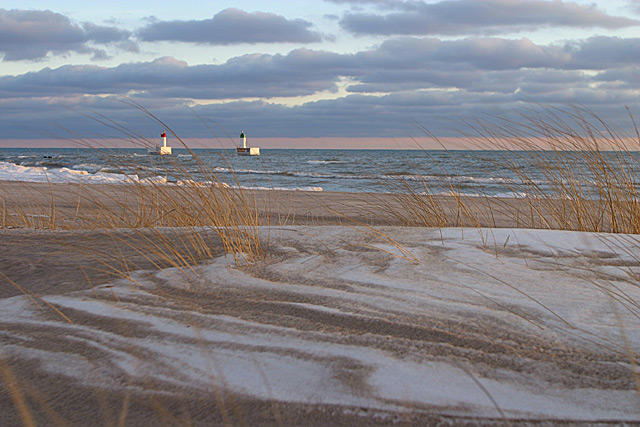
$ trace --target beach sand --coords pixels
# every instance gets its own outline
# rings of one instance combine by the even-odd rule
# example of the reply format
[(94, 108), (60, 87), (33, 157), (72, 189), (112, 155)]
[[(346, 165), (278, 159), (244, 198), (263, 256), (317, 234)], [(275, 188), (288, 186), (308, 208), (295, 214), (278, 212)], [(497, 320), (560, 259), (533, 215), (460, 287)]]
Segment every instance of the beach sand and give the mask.
[[(263, 219), (262, 225), (409, 225), (407, 219), (400, 216), (406, 209), (399, 194), (380, 193), (316, 192), (294, 191), (242, 190), (245, 197), (255, 203)], [(59, 227), (80, 228), (85, 221), (91, 227), (95, 219), (105, 212), (129, 214), (140, 207), (139, 189), (143, 186), (108, 184), (56, 184), (13, 182), (0, 182), (0, 195), (1, 199), (0, 225), (11, 220), (9, 212), (27, 212), (34, 225), (47, 223), (53, 216), (59, 223)], [(448, 218), (458, 226), (472, 226), (506, 228), (515, 227), (541, 227), (540, 221), (532, 220), (531, 205), (526, 199), (506, 198), (462, 197), (459, 204), (458, 198), (451, 196), (432, 196), (433, 200), (444, 209)], [(13, 220), (25, 222), (22, 215), (13, 213)], [(467, 207), (470, 212), (459, 212), (460, 203)], [(543, 206), (539, 216), (549, 216)], [(427, 204), (431, 198), (424, 196), (422, 201)], [(185, 189), (175, 188), (176, 195)], [(405, 212), (405, 217), (411, 217), (410, 213)]]
[[(539, 423), (640, 422), (640, 392), (630, 355), (640, 351), (640, 328), (637, 305), (640, 298), (635, 274), (640, 274), (640, 246), (634, 236), (516, 229), (519, 223), (499, 209), (523, 200), (495, 200), (495, 214), (478, 225), (492, 228), (407, 228), (384, 204), (397, 202), (390, 196), (352, 193), (257, 192), (255, 200), (266, 221), (258, 230), (267, 249), (266, 257), (249, 266), (238, 266), (230, 256), (223, 256), (222, 240), (212, 230), (188, 228), (65, 230), (65, 226), (92, 225), (87, 219), (134, 202), (121, 187), (1, 183), (5, 216), (17, 210), (43, 228), (52, 217), (50, 192), (54, 193), (57, 230), (25, 228), (0, 229), (0, 372), (0, 425), (19, 425), (32, 419), (39, 425), (64, 421), (74, 425), (135, 425), (182, 424), (311, 425), (470, 424)], [(215, 256), (191, 268), (177, 267), (159, 254), (155, 243), (173, 242), (174, 247), (187, 246), (194, 230), (204, 237)], [(84, 194), (101, 195), (102, 204), (91, 206)], [(444, 198), (451, 211), (455, 215), (455, 198)]]

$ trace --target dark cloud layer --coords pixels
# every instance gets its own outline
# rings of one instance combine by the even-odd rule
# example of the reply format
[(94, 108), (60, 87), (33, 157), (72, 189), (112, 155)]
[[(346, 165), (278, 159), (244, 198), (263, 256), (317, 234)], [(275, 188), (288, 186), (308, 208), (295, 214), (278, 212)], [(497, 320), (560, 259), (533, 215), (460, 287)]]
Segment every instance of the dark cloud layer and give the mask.
[[(472, 38), (448, 41), (431, 38), (404, 38), (388, 40), (375, 48), (353, 54), (341, 54), (300, 48), (283, 55), (252, 54), (240, 56), (218, 65), (191, 65), (168, 56), (149, 62), (123, 64), (115, 67), (69, 66), (0, 78), (0, 126), (12, 137), (32, 137), (21, 130), (49, 121), (71, 128), (91, 129), (92, 123), (81, 124), (67, 107), (72, 106), (83, 111), (95, 111), (133, 127), (140, 127), (123, 104), (113, 100), (128, 96), (164, 118), (171, 118), (178, 131), (185, 131), (184, 136), (206, 136), (207, 131), (194, 113), (214, 121), (226, 129), (236, 129), (249, 122), (265, 136), (292, 134), (311, 136), (392, 136), (404, 133), (413, 119), (440, 135), (451, 135), (454, 120), (462, 113), (470, 115), (490, 112), (503, 115), (527, 101), (565, 105), (569, 102), (595, 107), (602, 113), (619, 114), (625, 105), (639, 108), (637, 67), (640, 63), (640, 40), (611, 37), (594, 37), (561, 45), (538, 45), (527, 39)], [(245, 98), (293, 97), (338, 89), (339, 82), (345, 78), (351, 82), (348, 96), (289, 107), (262, 101), (245, 102), (239, 101), (201, 105), (191, 100), (230, 100)]]
[(46, 68), (42, 70), (17, 76), (0, 77), (0, 97), (20, 96), (57, 96), (65, 94), (115, 94), (126, 95), (133, 91), (146, 91), (157, 97), (173, 97), (203, 99), (221, 99), (251, 97), (272, 97), (308, 95), (320, 91), (333, 89), (339, 76), (353, 74), (353, 70), (347, 70), (342, 55), (298, 49), (286, 55), (247, 55), (234, 58), (221, 65), (202, 65), (190, 66), (184, 62), (168, 57), (160, 58), (151, 62), (123, 64), (112, 68), (93, 66), (65, 66), (55, 69)]
[(639, 25), (640, 21), (628, 18), (611, 16), (593, 7), (570, 2), (538, 0), (448, 0), (433, 4), (420, 1), (396, 2), (396, 7), (403, 10), (385, 15), (379, 15), (368, 13), (348, 13), (340, 21), (341, 27), (354, 34), (395, 35), (449, 35), (472, 34), (495, 34), (501, 31), (520, 31), (553, 26), (589, 28), (596, 27), (614, 29)]
[[(146, 96), (175, 98), (216, 99), (290, 97), (308, 95), (321, 91), (335, 90), (341, 78), (348, 77), (355, 83), (349, 90), (360, 93), (375, 92), (389, 92), (444, 87), (464, 88), (485, 83), (500, 72), (510, 71), (514, 73), (526, 74), (534, 71), (552, 76), (583, 70), (602, 71), (620, 68), (640, 66), (640, 39), (624, 39), (612, 37), (594, 37), (586, 40), (558, 45), (538, 45), (527, 39), (513, 40), (494, 38), (473, 38), (450, 41), (435, 39), (405, 38), (386, 41), (376, 48), (354, 54), (341, 54), (300, 48), (283, 55), (254, 54), (235, 57), (220, 65), (191, 65), (168, 56), (150, 62), (128, 63), (110, 68), (94, 66), (67, 66), (0, 78), (0, 96), (58, 96), (64, 94), (126, 94), (144, 92)], [(500, 93), (517, 89), (506, 79)]]
[(144, 41), (175, 41), (201, 43), (216, 45), (227, 45), (245, 43), (261, 43), (292, 42), (309, 43), (322, 41), (320, 34), (310, 30), (312, 23), (299, 19), (289, 20), (281, 16), (270, 13), (259, 12), (249, 13), (238, 9), (230, 8), (217, 13), (212, 19), (184, 21), (156, 21), (138, 31), (138, 37)]
[[(135, 98), (183, 137), (212, 137), (210, 128), (224, 138), (224, 130), (230, 133), (237, 129), (251, 129), (252, 138), (289, 136), (324, 137), (330, 136), (381, 137), (424, 136), (416, 126), (416, 122), (438, 136), (459, 136), (464, 129), (461, 118), (471, 119), (491, 114), (507, 119), (518, 120), (516, 110), (530, 104), (531, 99), (524, 93), (478, 93), (463, 89), (455, 91), (445, 90), (401, 92), (382, 96), (353, 95), (333, 100), (324, 100), (291, 107), (260, 101), (188, 106), (181, 100)], [(102, 115), (130, 130), (155, 129), (158, 125), (133, 108), (125, 105), (118, 98), (82, 97), (60, 98), (55, 108), (51, 108), (50, 100), (37, 98), (17, 100), (0, 103), (0, 128), (8, 130), (3, 137), (22, 138), (50, 137), (52, 133), (63, 136), (67, 129), (86, 136), (111, 137), (119, 136), (94, 120), (86, 119), (85, 115)], [(632, 113), (640, 114), (635, 91), (621, 91), (593, 90), (585, 86), (574, 87), (565, 85), (536, 98), (538, 103), (566, 107), (571, 102), (592, 108), (604, 116), (623, 124), (629, 121), (623, 106), (630, 105)]]
[[(42, 11), (10, 10), (0, 9), (0, 51), (5, 61), (24, 60), (37, 60), (46, 57), (49, 53), (58, 54), (72, 52), (97, 53), (91, 44), (127, 43), (131, 34), (129, 32), (113, 27), (108, 27), (87, 23), (80, 25), (73, 23), (65, 16), (48, 10)], [(130, 44), (129, 50), (134, 49)]]

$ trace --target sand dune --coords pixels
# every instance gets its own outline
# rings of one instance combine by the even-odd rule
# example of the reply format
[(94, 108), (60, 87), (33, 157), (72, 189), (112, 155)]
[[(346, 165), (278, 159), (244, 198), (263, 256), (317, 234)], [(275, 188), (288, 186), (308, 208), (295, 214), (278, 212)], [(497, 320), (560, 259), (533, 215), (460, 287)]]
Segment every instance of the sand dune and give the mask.
[[(220, 256), (200, 265), (197, 271), (139, 269), (128, 281), (89, 271), (95, 289), (82, 289), (80, 276), (51, 276), (53, 283), (39, 285), (44, 299), (70, 318), (71, 324), (40, 301), (41, 309), (24, 295), (6, 294), (0, 302), (1, 353), (37, 421), (50, 420), (53, 414), (74, 423), (115, 421), (124, 413), (129, 424), (192, 423), (334, 425), (448, 422), (452, 423), (555, 422), (640, 422), (639, 393), (630, 356), (640, 351), (639, 291), (640, 247), (635, 236), (513, 229), (429, 229), (386, 227), (377, 229), (337, 226), (311, 227), (298, 226), (262, 228), (270, 248), (266, 259), (248, 267), (238, 267), (231, 257)], [(2, 261), (21, 259), (39, 271), (69, 256), (67, 251), (34, 258), (24, 246)], [(20, 419), (5, 380), (2, 401), (3, 424), (19, 425)], [(65, 249), (87, 240), (87, 233), (67, 232)], [(4, 230), (3, 236), (31, 238), (36, 231)], [(91, 267), (91, 258), (85, 251), (81, 264)]]

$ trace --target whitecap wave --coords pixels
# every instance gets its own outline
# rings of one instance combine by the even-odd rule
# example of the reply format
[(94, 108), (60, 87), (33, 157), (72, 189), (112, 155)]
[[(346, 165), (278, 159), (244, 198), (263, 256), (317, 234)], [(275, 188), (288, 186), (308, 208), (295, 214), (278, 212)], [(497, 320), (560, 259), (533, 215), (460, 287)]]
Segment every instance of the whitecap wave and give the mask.
[(421, 192), (421, 194), (426, 196), (427, 195), (445, 196), (460, 197), (490, 198), (528, 198), (532, 197), (527, 193), (523, 192), (505, 192), (493, 194), (488, 194), (477, 192), (462, 192), (451, 190), (434, 193)]
[(96, 183), (125, 183), (132, 178), (125, 175), (100, 172), (96, 173), (91, 173), (85, 170), (70, 169), (65, 167), (61, 168), (50, 168), (43, 166), (24, 166), (6, 162), (0, 162), (0, 181), (40, 182), (63, 183), (85, 182)]
[(310, 160), (305, 163), (310, 164), (343, 164), (348, 163), (347, 161), (337, 160)]

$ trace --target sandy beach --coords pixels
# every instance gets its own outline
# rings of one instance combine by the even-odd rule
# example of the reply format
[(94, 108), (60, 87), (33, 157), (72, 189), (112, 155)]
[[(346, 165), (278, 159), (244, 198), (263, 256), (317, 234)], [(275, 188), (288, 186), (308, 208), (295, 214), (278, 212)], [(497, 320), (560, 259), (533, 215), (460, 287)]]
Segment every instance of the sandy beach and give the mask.
[[(215, 230), (200, 227), (72, 230), (104, 210), (117, 211), (138, 201), (119, 186), (1, 183), (4, 216), (19, 211), (41, 228), (0, 228), (0, 371), (0, 425), (68, 423), (72, 425), (192, 425), (386, 425), (474, 424), (640, 423), (640, 386), (635, 365), (640, 345), (637, 276), (640, 272), (640, 244), (635, 236), (523, 229), (503, 207), (527, 212), (525, 200), (479, 200), (495, 204), (491, 218), (481, 216), (477, 227), (430, 228), (405, 226), (389, 206), (399, 202), (391, 196), (356, 193), (257, 192), (254, 197), (263, 222), (257, 229), (266, 254), (251, 265), (238, 265), (232, 256), (224, 256), (223, 243)], [(189, 251), (191, 232), (205, 239), (213, 256), (185, 266), (175, 266), (168, 259)], [(450, 214), (455, 215), (455, 198), (442, 198)], [(171, 241), (171, 257), (158, 253)], [(56, 230), (43, 228), (55, 216)], [(90, 205), (99, 195), (100, 205)]]
[[(243, 195), (252, 202), (261, 215), (263, 225), (406, 225), (404, 220), (397, 215), (405, 210), (397, 194), (384, 193), (315, 192), (294, 191), (242, 190)], [(7, 212), (29, 211), (33, 217), (43, 217), (45, 222), (51, 217), (51, 206), (55, 207), (55, 214), (61, 222), (60, 227), (83, 227), (76, 219), (81, 218), (97, 218), (101, 211), (117, 212), (124, 211), (123, 206), (134, 210), (140, 206), (138, 190), (141, 186), (93, 184), (89, 185), (66, 183), (62, 184), (30, 183), (5, 181), (0, 183), (0, 195), (2, 199), (2, 215), (9, 220)], [(531, 208), (527, 199), (507, 198), (461, 197), (462, 203), (471, 211), (464, 216), (457, 212), (459, 200), (452, 196), (432, 196), (435, 201), (453, 221), (459, 216), (460, 225), (505, 228), (539, 225), (539, 221), (527, 220), (531, 215)], [(177, 194), (184, 189), (175, 188)], [(540, 214), (547, 214), (543, 209)], [(489, 216), (485, 211), (492, 211)], [(34, 224), (39, 222), (34, 218)]]

